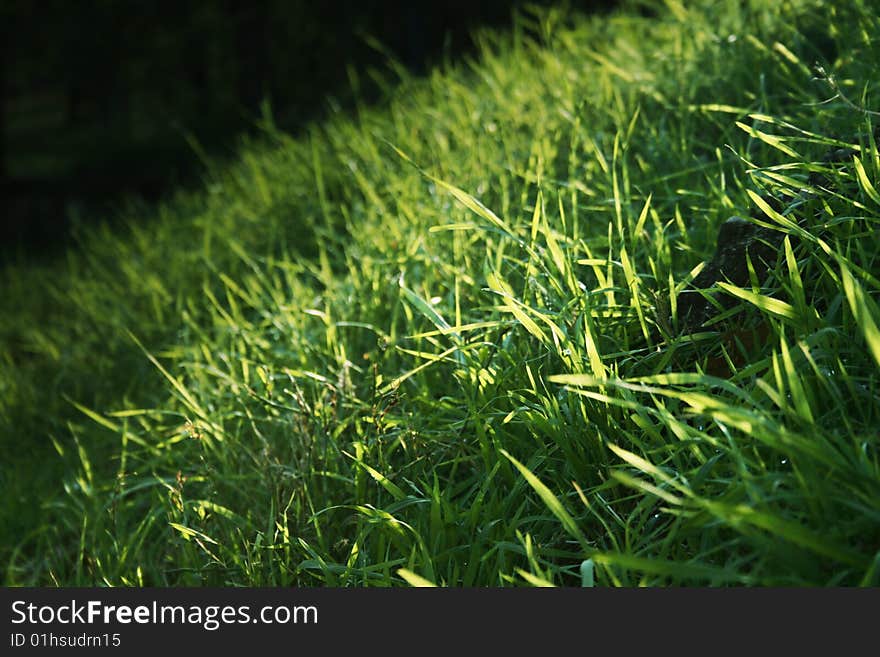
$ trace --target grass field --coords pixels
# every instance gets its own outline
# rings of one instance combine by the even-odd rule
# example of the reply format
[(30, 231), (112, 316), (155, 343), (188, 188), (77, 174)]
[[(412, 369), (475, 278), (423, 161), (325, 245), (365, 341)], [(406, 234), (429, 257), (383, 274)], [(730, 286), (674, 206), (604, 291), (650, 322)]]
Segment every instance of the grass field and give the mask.
[[(293, 138), (265, 123), (265, 138), (243, 145), (237, 162), (213, 165), (202, 189), (155, 208), (126, 208), (110, 228), (82, 227), (78, 246), (58, 263), (9, 266), (0, 283), (0, 389), (3, 581), (8, 585), (267, 585), (396, 586), (429, 582), (453, 586), (581, 585), (581, 564), (591, 559), (597, 585), (880, 585), (880, 241), (880, 159), (874, 139), (880, 24), (874, 2), (670, 2), (648, 19), (632, 9), (585, 19), (560, 11), (519, 17), (511, 35), (483, 34), (481, 54), (421, 78), (388, 74), (386, 103), (333, 114)], [(770, 275), (745, 289), (728, 286), (716, 293), (736, 302), (698, 333), (680, 334), (675, 297), (714, 249), (717, 227), (730, 215), (748, 216), (768, 193), (780, 202), (762, 221), (786, 236)], [(845, 146), (856, 151), (840, 163), (823, 162), (824, 153)]]

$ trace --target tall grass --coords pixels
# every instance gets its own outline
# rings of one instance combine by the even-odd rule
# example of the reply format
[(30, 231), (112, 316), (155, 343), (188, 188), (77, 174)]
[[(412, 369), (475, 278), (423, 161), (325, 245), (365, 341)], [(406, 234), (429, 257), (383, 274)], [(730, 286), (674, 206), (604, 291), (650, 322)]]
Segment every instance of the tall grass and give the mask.
[[(200, 193), (184, 195), (119, 230), (87, 230), (67, 261), (45, 269), (21, 266), (6, 271), (0, 325), (0, 410), (4, 419), (5, 582), (11, 584), (390, 586), (429, 582), (451, 586), (578, 585), (584, 560), (593, 560), (596, 585), (877, 585), (880, 560), (878, 241), (880, 160), (873, 136), (878, 20), (869, 1), (833, 7), (816, 2), (669, 3), (650, 19), (629, 8), (609, 17), (586, 18), (559, 11), (520, 16), (511, 35), (482, 34), (480, 55), (416, 79), (399, 72), (384, 106), (337, 114), (293, 138), (266, 124), (265, 139), (243, 146), (237, 164), (215, 167)], [(781, 201), (757, 219), (787, 235), (771, 275), (747, 288), (721, 287), (736, 304), (694, 335), (677, 334), (676, 295), (714, 249), (717, 226), (730, 215), (748, 216), (768, 193)], [(822, 162), (825, 152), (846, 145), (856, 152), (842, 163)]]

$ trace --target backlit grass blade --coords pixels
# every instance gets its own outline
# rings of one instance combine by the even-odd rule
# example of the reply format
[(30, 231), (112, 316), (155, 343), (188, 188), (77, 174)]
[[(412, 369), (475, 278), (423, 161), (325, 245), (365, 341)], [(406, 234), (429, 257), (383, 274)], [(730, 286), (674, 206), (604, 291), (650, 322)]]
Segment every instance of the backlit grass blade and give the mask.
[(784, 138), (764, 132), (736, 120), (735, 125), (750, 135), (759, 139), (765, 143), (779, 150), (790, 157), (799, 159), (802, 157), (794, 150), (785, 144)]
[(399, 286), (407, 301), (409, 302), (436, 327), (446, 334), (452, 332), (460, 341), (460, 335), (454, 332), (452, 328), (440, 314), (426, 301), (405, 285), (403, 274), (398, 279)]
[(758, 194), (754, 190), (748, 189), (747, 193), (753, 203), (768, 217), (772, 220), (800, 237), (811, 241), (815, 241), (810, 234), (795, 223), (775, 210)]
[(363, 468), (366, 472), (398, 501), (406, 498), (406, 494), (386, 476), (362, 460), (346, 452), (343, 452), (356, 463), (359, 467)]
[(634, 270), (626, 249), (622, 248), (620, 252), (621, 263), (627, 288), (630, 293), (630, 303), (635, 309), (643, 335), (646, 340), (650, 340), (650, 336), (649, 331), (645, 322), (640, 296), (640, 282)]
[[(152, 364), (160, 371), (165, 378), (173, 387), (178, 392), (189, 408), (203, 420), (210, 422), (208, 414), (195, 399), (181, 382), (164, 368), (152, 354), (148, 352), (138, 339), (132, 332), (127, 330), (126, 332)], [(222, 438), (222, 433), (217, 432), (216, 438)]]
[(707, 581), (723, 583), (757, 584), (758, 580), (754, 576), (731, 569), (721, 568), (711, 565), (682, 561), (673, 561), (644, 557), (623, 553), (597, 552), (592, 555), (593, 562), (600, 565), (617, 567), (638, 572), (644, 572), (666, 577), (671, 577), (680, 582), (688, 580)]
[(75, 408), (102, 426), (116, 433), (120, 432), (120, 427), (116, 424), (112, 422), (102, 415), (72, 400), (68, 400)]
[(453, 195), (460, 203), (510, 236), (516, 235), (513, 230), (491, 210), (475, 197), (454, 185), (432, 175), (417, 165), (412, 158), (390, 142), (385, 142), (403, 159), (415, 167), (427, 178), (446, 191)]
[(738, 287), (725, 282), (717, 282), (718, 286), (731, 295), (748, 302), (760, 309), (777, 316), (792, 319), (797, 318), (797, 313), (792, 305), (781, 300)]
[(801, 416), (808, 425), (813, 425), (815, 421), (811, 409), (811, 400), (807, 397), (806, 389), (802, 382), (798, 372), (795, 367), (788, 347), (784, 339), (780, 341), (780, 349), (785, 376), (785, 382), (789, 391), (797, 413)]
[(502, 449), (500, 451), (517, 469), (530, 485), (538, 494), (546, 506), (561, 523), (568, 533), (578, 541), (585, 553), (591, 553), (592, 549), (576, 522), (558, 499), (543, 482), (526, 467), (506, 451)]
[(397, 569), (397, 574), (407, 582), (410, 586), (420, 588), (435, 588), (437, 585), (425, 578), (405, 568)]
[[(645, 459), (630, 451), (624, 449), (616, 445), (609, 443), (608, 448), (620, 458), (634, 467), (675, 488), (684, 494), (689, 493), (687, 489), (657, 467)], [(670, 498), (670, 502), (675, 503), (679, 503), (678, 498)], [(664, 493), (662, 496), (669, 495)]]
[(556, 585), (549, 581), (533, 574), (520, 568), (516, 568), (515, 572), (523, 578), (527, 582), (533, 586), (540, 588), (552, 588)]
[(853, 156), (853, 162), (860, 185), (865, 192), (874, 203), (878, 206), (880, 206), (880, 195), (868, 177), (860, 158)]
[(508, 303), (502, 306), (501, 309), (511, 313), (522, 326), (531, 334), (537, 338), (543, 343), (548, 344), (552, 344), (547, 335), (529, 315), (524, 309), (523, 305), (510, 294), (509, 288), (494, 272), (490, 272), (487, 277), (487, 281), (491, 289), (507, 297)]
[(169, 524), (172, 528), (176, 529), (185, 540), (189, 540), (198, 539), (207, 543), (218, 545), (217, 541), (202, 532), (175, 522), (169, 522)]
[(799, 524), (778, 515), (765, 512), (744, 504), (733, 505), (711, 500), (701, 500), (701, 504), (709, 511), (734, 527), (743, 523), (762, 529), (774, 536), (808, 549), (812, 552), (835, 560), (839, 562), (864, 569), (868, 567), (868, 559), (859, 552), (847, 546), (839, 544), (827, 535), (812, 531)]
[(443, 361), (446, 357), (455, 353), (459, 350), (459, 346), (454, 346), (436, 355), (428, 354), (423, 354), (428, 360), (420, 365), (398, 376), (380, 389), (380, 394), (386, 394), (391, 391), (396, 389), (405, 381), (414, 376), (423, 370), (438, 362)]
[(803, 317), (807, 316), (808, 309), (803, 281), (801, 277), (796, 258), (794, 254), (789, 236), (785, 236), (783, 243), (787, 271), (794, 301), (794, 306), (798, 314)]
[(875, 302), (867, 295), (852, 274), (844, 259), (840, 258), (838, 262), (841, 270), (842, 283), (848, 303), (858, 328), (864, 337), (870, 352), (878, 366), (880, 366), (880, 329), (878, 323), (880, 316)]
[(481, 202), (473, 196), (453, 185), (432, 176), (431, 179), (437, 185), (450, 193), (463, 205), (479, 216), (485, 219), (509, 236), (515, 237), (515, 231)]

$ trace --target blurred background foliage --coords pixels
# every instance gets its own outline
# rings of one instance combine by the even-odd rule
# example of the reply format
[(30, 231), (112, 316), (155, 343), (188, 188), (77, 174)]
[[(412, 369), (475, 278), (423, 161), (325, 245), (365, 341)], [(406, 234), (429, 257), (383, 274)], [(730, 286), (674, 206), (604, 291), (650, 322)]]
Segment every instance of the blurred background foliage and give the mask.
[[(482, 26), (505, 27), (521, 1), (497, 0), (426, 3), (385, 0), (310, 2), (303, 0), (160, 0), (156, 2), (97, 0), (87, 2), (4, 0), (0, 7), (0, 183), (5, 210), (0, 242), (0, 258), (15, 253), (28, 259), (67, 243), (69, 224), (77, 218), (113, 215), (112, 206), (125, 196), (155, 201), (174, 187), (199, 182), (202, 158), (233, 154), (239, 135), (253, 131), (269, 112), (279, 128), (295, 132), (331, 108), (353, 109), (360, 103), (377, 103), (399, 68), (421, 73), (442, 60), (473, 51), (472, 32)], [(579, 10), (605, 10), (617, 4), (614, 0), (582, 0), (574, 3)]]

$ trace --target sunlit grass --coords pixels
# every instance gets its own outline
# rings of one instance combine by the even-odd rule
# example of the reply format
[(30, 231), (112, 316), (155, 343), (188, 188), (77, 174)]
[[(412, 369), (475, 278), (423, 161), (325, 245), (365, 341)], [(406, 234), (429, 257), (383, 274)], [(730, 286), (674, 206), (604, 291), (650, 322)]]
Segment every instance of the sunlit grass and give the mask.
[[(876, 68), (880, 22), (867, 2), (835, 7), (806, 3), (674, 3), (650, 20), (631, 11), (589, 20), (554, 12), (519, 18), (512, 36), (483, 35), (481, 56), (420, 78), (389, 81), (387, 104), (336, 115), (292, 138), (266, 124), (265, 139), (245, 146), (236, 165), (214, 167), (202, 190), (132, 218), (128, 230), (83, 230), (80, 247), (55, 267), (12, 267), (6, 272), (0, 317), (0, 408), (3, 420), (4, 570), (7, 584), (452, 586), (582, 585), (875, 585), (880, 583), (880, 329), (877, 226), (880, 160), (873, 134)], [(714, 249), (717, 227), (730, 215), (748, 216), (757, 207), (763, 224), (786, 235), (771, 275), (746, 287), (719, 285), (729, 304), (695, 334), (680, 334), (675, 297)], [(843, 162), (822, 162), (830, 148), (855, 148)], [(816, 78), (816, 61), (834, 81)]]

